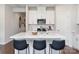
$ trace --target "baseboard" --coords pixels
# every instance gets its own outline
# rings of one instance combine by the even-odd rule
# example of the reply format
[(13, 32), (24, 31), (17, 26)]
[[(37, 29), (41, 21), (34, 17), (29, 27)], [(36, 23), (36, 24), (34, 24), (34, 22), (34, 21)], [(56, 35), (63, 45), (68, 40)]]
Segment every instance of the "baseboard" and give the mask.
[(8, 41), (0, 43), (0, 45), (4, 45), (12, 41), (13, 40), (8, 40)]
[(79, 52), (79, 49), (66, 45), (69, 47)]
[(79, 49), (75, 48), (72, 49), (74, 49), (79, 52)]

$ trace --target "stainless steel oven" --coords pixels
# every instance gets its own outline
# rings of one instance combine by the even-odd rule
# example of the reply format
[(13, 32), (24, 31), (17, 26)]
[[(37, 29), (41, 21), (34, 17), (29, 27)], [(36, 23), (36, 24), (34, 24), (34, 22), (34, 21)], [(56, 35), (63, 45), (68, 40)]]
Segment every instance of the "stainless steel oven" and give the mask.
[(42, 25), (46, 24), (46, 19), (37, 19), (37, 23), (38, 25)]

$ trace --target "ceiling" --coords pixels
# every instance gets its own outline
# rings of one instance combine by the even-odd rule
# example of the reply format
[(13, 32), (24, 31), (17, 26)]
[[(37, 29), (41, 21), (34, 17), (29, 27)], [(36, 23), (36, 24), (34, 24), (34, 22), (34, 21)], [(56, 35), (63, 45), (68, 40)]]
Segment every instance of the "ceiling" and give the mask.
[(27, 6), (45, 6), (49, 7), (50, 6), (51, 7), (52, 5), (52, 7), (56, 5), (54, 4), (30, 4)]
[(24, 4), (9, 4), (7, 5), (13, 8), (25, 8), (27, 6)]
[[(25, 8), (26, 6), (26, 4), (9, 4), (7, 5), (13, 8)], [(53, 4), (30, 4), (27, 6), (56, 6)]]

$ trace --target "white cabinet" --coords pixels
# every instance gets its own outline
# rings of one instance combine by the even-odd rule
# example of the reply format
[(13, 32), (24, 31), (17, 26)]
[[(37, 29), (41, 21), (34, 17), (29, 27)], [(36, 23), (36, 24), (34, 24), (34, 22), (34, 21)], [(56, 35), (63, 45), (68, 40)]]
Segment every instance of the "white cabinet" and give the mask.
[(31, 8), (30, 9), (32, 10), (29, 10), (29, 24), (37, 24), (37, 19), (46, 19), (46, 15), (45, 17), (46, 13), (45, 7), (37, 7), (37, 9)]
[(76, 42), (76, 46), (75, 46), (79, 51), (79, 38), (77, 38)]
[(78, 33), (75, 37), (74, 41), (73, 42), (73, 48), (78, 49), (79, 51), (79, 37)]
[(37, 24), (37, 10), (29, 10), (29, 24)]
[(47, 11), (45, 6), (37, 6), (39, 7), (34, 8), (36, 7), (32, 8), (32, 6), (29, 10), (29, 24), (37, 24), (37, 20), (40, 19), (46, 19), (46, 24), (55, 24), (55, 10), (51, 8), (50, 7)]
[(55, 21), (55, 11), (53, 10), (47, 10), (46, 13), (46, 24), (54, 24), (55, 23), (54, 19)]
[(73, 41), (73, 48), (77, 49), (78, 51), (79, 49), (79, 34), (76, 33), (74, 36), (75, 36), (75, 39)]
[(79, 24), (79, 5), (76, 6), (77, 10), (76, 9), (77, 12), (77, 22), (75, 23)]
[(60, 6), (56, 6), (56, 30), (59, 30), (60, 33), (66, 36), (66, 44), (72, 47), (73, 38), (72, 33), (72, 31), (75, 31), (75, 14), (76, 16), (75, 11), (75, 6), (73, 5), (58, 5)]
[(38, 7), (37, 15), (38, 13), (37, 18), (40, 19), (46, 19), (46, 24), (54, 24), (55, 22), (54, 23), (55, 17), (55, 10), (51, 7), (48, 11), (47, 9), (46, 11), (47, 7), (42, 6), (44, 7)]
[(73, 39), (73, 48), (78, 49), (79, 49), (79, 44), (78, 46), (79, 40), (77, 37), (74, 41)]
[(41, 6), (37, 7), (37, 19), (46, 19), (46, 8), (44, 6), (40, 7)]

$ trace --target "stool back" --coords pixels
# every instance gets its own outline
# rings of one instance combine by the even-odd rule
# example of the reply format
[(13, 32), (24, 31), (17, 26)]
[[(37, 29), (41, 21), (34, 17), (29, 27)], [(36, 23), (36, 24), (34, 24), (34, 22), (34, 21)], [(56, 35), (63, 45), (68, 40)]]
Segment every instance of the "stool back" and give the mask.
[(37, 50), (42, 50), (46, 48), (46, 40), (34, 40), (33, 44), (33, 48)]
[(22, 50), (28, 47), (27, 46), (26, 44), (27, 44), (26, 40), (13, 40), (13, 44), (14, 48), (18, 50)]
[(52, 48), (56, 50), (60, 50), (64, 48), (65, 46), (65, 40), (53, 40), (52, 44)]

